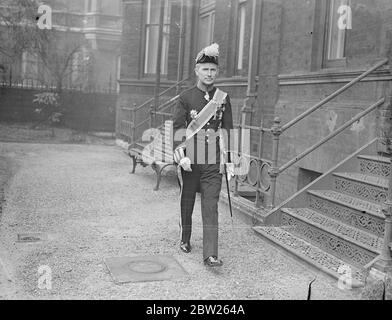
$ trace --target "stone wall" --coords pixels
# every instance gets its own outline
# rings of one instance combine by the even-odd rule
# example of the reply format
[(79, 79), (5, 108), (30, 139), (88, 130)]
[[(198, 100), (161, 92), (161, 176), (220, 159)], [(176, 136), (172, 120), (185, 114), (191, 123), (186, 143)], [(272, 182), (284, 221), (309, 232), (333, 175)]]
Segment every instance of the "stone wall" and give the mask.
[[(359, 0), (352, 3), (352, 29), (347, 31), (346, 51), (344, 64), (338, 68), (326, 68), (322, 58), (325, 40), (326, 0), (261, 0), (261, 26), (255, 35), (259, 36), (258, 61), (253, 67), (257, 67), (258, 85), (257, 97), (249, 123), (254, 126), (271, 127), (274, 117), (279, 116), (283, 125), (356, 77), (378, 61), (386, 57), (392, 57), (392, 2), (388, 0)], [(391, 94), (391, 75), (387, 67), (381, 70), (328, 104), (282, 136), (280, 147), (280, 166), (331, 132), (376, 101)], [(379, 134), (382, 121), (390, 121), (385, 104), (378, 112), (374, 112), (286, 172), (278, 180), (278, 199), (285, 199), (298, 189), (299, 179), (305, 180), (309, 177), (298, 178), (298, 172), (300, 168), (314, 176), (325, 171), (358, 148)], [(141, 69), (143, 58), (143, 11), (142, 0), (135, 0), (126, 5), (124, 53), (120, 98), (116, 107), (138, 105), (154, 95), (154, 79), (144, 77)], [(228, 92), (231, 98), (235, 122), (239, 121), (240, 111), (247, 94), (248, 79), (245, 74), (233, 75), (233, 35), (235, 22), (232, 7), (234, 1), (215, 0), (215, 13), (214, 40), (220, 44), (220, 75), (216, 85)], [(190, 77), (189, 85), (194, 84), (194, 58), (197, 53), (198, 7), (198, 1), (186, 0), (187, 13), (183, 78)], [(178, 58), (177, 48), (170, 50), (169, 62), (169, 74), (174, 76), (177, 67), (174, 61)], [(263, 143), (264, 149), (263, 158), (271, 159), (272, 149), (271, 136), (267, 133)], [(252, 132), (251, 152), (257, 155), (259, 147), (259, 137), (257, 132)], [(175, 78), (162, 79), (161, 90), (174, 83)], [(251, 31), (252, 10), (247, 13), (247, 32)], [(176, 46), (176, 37), (173, 36), (171, 45)], [(250, 65), (247, 56), (244, 65)], [(251, 48), (247, 47), (246, 56)]]
[[(130, 2), (124, 2), (124, 19), (120, 93), (117, 105), (117, 132), (118, 130), (123, 107), (129, 107), (138, 106), (154, 96), (155, 82), (155, 77), (143, 75), (144, 49), (143, 35), (145, 10), (142, 0), (137, 0)], [(217, 0), (214, 33), (214, 40), (220, 44), (220, 75), (217, 84), (221, 89), (227, 91), (232, 99), (234, 118), (236, 123), (246, 94), (246, 78), (240, 77), (233, 79), (227, 77), (229, 73), (227, 68), (230, 51), (228, 45), (231, 40), (229, 32), (230, 21), (229, 17), (231, 10), (230, 1), (224, 0)], [(198, 6), (197, 1), (191, 0), (184, 1), (186, 7), (185, 40), (183, 73), (182, 78), (189, 78), (188, 87), (194, 85), (196, 81), (194, 70), (194, 60), (198, 52), (197, 43), (197, 21), (199, 17), (197, 12)], [(161, 91), (176, 83), (178, 67), (180, 11), (179, 3), (172, 6), (170, 40), (168, 62), (168, 76), (161, 76)], [(144, 119), (148, 110), (139, 116)], [(174, 95), (174, 90), (168, 94), (169, 98)], [(250, 20), (247, 20), (248, 28), (250, 28)], [(247, 65), (247, 60), (243, 63)]]
[[(282, 2), (283, 10), (281, 30), (280, 58), (278, 94), (279, 98), (275, 106), (275, 115), (280, 117), (283, 125), (293, 119), (359, 75), (377, 62), (387, 57), (391, 48), (390, 33), (392, 29), (392, 3), (388, 1), (356, 1), (352, 5), (352, 30), (347, 30), (346, 53), (346, 65), (338, 68), (325, 68), (316, 49), (322, 47), (323, 33), (317, 28), (320, 15), (315, 13), (326, 3), (321, 0), (309, 1), (296, 0)], [(302, 152), (381, 98), (390, 95), (392, 78), (388, 68), (384, 67), (336, 98), (283, 134), (280, 142), (279, 165), (283, 164)], [(379, 128), (386, 119), (384, 110), (389, 108), (385, 105), (374, 111), (286, 171), (278, 180), (278, 203), (297, 191), (299, 181), (298, 172), (300, 168), (317, 173), (324, 172), (372, 139), (380, 135)]]

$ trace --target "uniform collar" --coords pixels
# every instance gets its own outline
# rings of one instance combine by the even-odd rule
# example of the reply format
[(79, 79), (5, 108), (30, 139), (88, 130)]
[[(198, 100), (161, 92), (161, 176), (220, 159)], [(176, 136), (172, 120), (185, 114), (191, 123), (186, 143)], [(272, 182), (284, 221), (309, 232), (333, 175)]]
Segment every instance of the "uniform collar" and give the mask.
[[(214, 85), (213, 88), (209, 91), (208, 92), (211, 96), (212, 93), (213, 95), (216, 90), (216, 88)], [(204, 94), (207, 92), (205, 91), (201, 90), (196, 84), (195, 88), (196, 87), (198, 91), (202, 92)]]

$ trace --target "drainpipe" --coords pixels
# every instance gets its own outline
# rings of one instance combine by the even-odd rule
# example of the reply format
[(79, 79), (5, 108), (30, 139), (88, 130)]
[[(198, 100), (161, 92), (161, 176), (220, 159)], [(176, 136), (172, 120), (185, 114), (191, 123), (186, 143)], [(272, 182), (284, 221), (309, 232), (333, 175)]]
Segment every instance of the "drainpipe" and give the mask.
[[(247, 88), (246, 97), (243, 103), (243, 106), (241, 110), (242, 117), (241, 124), (241, 128), (244, 129), (244, 127), (247, 123), (247, 119), (251, 120), (251, 115), (253, 111), (253, 107), (256, 102), (257, 92), (257, 83), (256, 78), (258, 74), (259, 70), (259, 58), (260, 40), (261, 24), (262, 8), (263, 0), (254, 0), (251, 2), (252, 6), (252, 11), (251, 32), (250, 41), (249, 64), (248, 71)], [(245, 145), (244, 139), (246, 135), (241, 134), (241, 149)]]
[(257, 92), (257, 85), (256, 78), (258, 74), (259, 70), (259, 62), (260, 40), (261, 24), (262, 8), (263, 0), (252, 0), (252, 16), (251, 29), (250, 44), (249, 61), (247, 87), (246, 99), (244, 101), (242, 112), (252, 112), (253, 106), (256, 100)]
[[(158, 49), (157, 55), (156, 70), (156, 80), (155, 84), (154, 101), (154, 111), (156, 112), (159, 105), (159, 94), (160, 90), (161, 74), (161, 59), (162, 55), (163, 33), (164, 16), (165, 4), (165, 0), (161, 0), (160, 3), (160, 7), (159, 28)], [(155, 113), (151, 116), (153, 116), (152, 121), (152, 126), (155, 127), (156, 123), (156, 113)]]
[(254, 0), (251, 2), (252, 8), (252, 12), (249, 59), (246, 97), (243, 102), (243, 105), (241, 109), (240, 134), (240, 143), (239, 150), (242, 157), (243, 152), (251, 154), (250, 150), (247, 152), (243, 150), (244, 146), (248, 145), (244, 139), (249, 136), (244, 134), (245, 127), (252, 118), (253, 107), (256, 103), (257, 91), (257, 83), (256, 78), (259, 71), (259, 55), (260, 43), (261, 21), (263, 0)]
[[(186, 7), (184, 3), (184, 0), (181, 0), (181, 7), (180, 26), (180, 30), (179, 51), (179, 55), (177, 73), (177, 83), (181, 81), (183, 77), (184, 63), (185, 42), (186, 24)], [(177, 85), (176, 91), (176, 95), (178, 95), (180, 91), (181, 87)]]

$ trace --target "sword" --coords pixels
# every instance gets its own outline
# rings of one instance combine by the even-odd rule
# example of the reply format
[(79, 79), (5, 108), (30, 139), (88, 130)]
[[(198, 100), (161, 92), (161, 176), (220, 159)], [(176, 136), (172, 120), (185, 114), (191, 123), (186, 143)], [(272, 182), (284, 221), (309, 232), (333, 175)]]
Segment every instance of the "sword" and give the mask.
[(233, 217), (232, 212), (232, 208), (230, 194), (229, 184), (228, 177), (227, 169), (226, 165), (228, 164), (224, 164), (225, 172), (225, 177), (227, 189), (227, 193), (228, 197), (229, 205), (230, 210), (231, 218)]

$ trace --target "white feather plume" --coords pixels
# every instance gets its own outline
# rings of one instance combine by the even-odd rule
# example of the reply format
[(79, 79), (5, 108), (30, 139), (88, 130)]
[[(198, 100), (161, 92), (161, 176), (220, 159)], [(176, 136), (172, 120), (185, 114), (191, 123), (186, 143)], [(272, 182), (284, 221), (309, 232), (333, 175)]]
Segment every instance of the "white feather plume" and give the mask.
[(214, 43), (209, 46), (205, 48), (204, 49), (204, 53), (206, 56), (217, 57), (219, 56), (219, 45), (216, 43)]
[(219, 45), (216, 43), (214, 43), (209, 46), (208, 46), (199, 52), (195, 60), (196, 62), (204, 55), (212, 57), (219, 57)]

